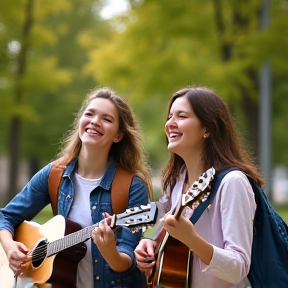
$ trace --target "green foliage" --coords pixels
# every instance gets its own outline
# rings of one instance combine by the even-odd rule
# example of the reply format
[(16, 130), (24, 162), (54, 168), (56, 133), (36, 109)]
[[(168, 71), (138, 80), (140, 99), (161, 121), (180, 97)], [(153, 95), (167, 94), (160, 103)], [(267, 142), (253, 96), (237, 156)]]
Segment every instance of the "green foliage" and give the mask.
[[(261, 68), (263, 62), (268, 59), (272, 62), (273, 71), (278, 70), (277, 75), (286, 75), (286, 62), (282, 60), (287, 58), (288, 44), (288, 38), (284, 36), (288, 23), (286, 1), (272, 1), (270, 13), (270, 24), (266, 30), (260, 29), (259, 12), (263, 1), (255, 0), (235, 1), (221, 0), (205, 1), (163, 0), (156, 1), (150, 0), (145, 1), (130, 1), (134, 9), (125, 16), (114, 18), (111, 23), (115, 30), (111, 38), (98, 44), (90, 54), (90, 60), (86, 66), (86, 71), (93, 75), (94, 79), (106, 85), (115, 87), (119, 91), (129, 96), (130, 101), (142, 120), (146, 142), (152, 165), (157, 167), (165, 157), (160, 150), (165, 150), (165, 145), (160, 148), (163, 138), (163, 127), (168, 100), (173, 92), (184, 86), (196, 84), (210, 87), (214, 89), (223, 97), (233, 110), (242, 133), (246, 136), (251, 124), (252, 119), (248, 119), (242, 107), (246, 100), (250, 99), (246, 106), (258, 102), (259, 96), (257, 73)], [(273, 81), (272, 92), (274, 96), (277, 88)], [(278, 119), (285, 117), (282, 112)]]
[[(93, 12), (95, 7), (99, 5), (97, 1), (85, 0), (80, 2), (75, 0), (60, 0), (51, 5), (51, 1), (32, 1), (32, 29), (27, 39), (23, 38), (23, 25), (26, 15), (28, 0), (18, 0), (12, 1), (2, 0), (0, 4), (0, 94), (0, 122), (1, 128), (0, 135), (2, 139), (7, 139), (10, 119), (17, 116), (22, 120), (21, 139), (21, 158), (25, 158), (42, 165), (54, 157), (59, 148), (59, 144), (72, 123), (76, 112), (88, 91), (96, 86), (96, 82), (88, 75), (83, 73), (83, 66), (88, 60), (88, 50), (83, 45), (83, 36), (90, 33), (94, 38), (101, 37), (109, 27)], [(23, 74), (18, 78), (19, 53), (23, 46), (24, 40), (29, 48), (26, 55), (26, 68)], [(0, 142), (0, 153), (8, 153), (7, 141)], [(21, 88), (22, 94), (17, 97), (16, 90), (17, 80)], [(12, 51), (7, 48), (11, 46), (12, 40), (16, 48)]]
[[(288, 164), (286, 127), (288, 103), (287, 90), (287, 63), (288, 39), (284, 31), (288, 29), (288, 13), (286, 0), (271, 0), (270, 22), (266, 30), (260, 29), (259, 12), (262, 0), (204, 0), (200, 1), (170, 0), (131, 0), (132, 10), (126, 14), (107, 20), (99, 19), (99, 11), (105, 1), (79, 0), (59, 0), (52, 4), (49, 0), (33, 1), (33, 19), (31, 33), (25, 39), (23, 32), (28, 0), (1, 0), (0, 8), (0, 139), (7, 139), (11, 117), (21, 117), (22, 125), (20, 144), (22, 157), (43, 164), (53, 158), (65, 133), (74, 119), (74, 115), (87, 92), (98, 86), (110, 86), (125, 97), (132, 106), (142, 127), (145, 144), (148, 150), (150, 164), (156, 170), (160, 169), (167, 156), (164, 128), (167, 107), (171, 94), (181, 87), (195, 84), (208, 86), (214, 89), (222, 96), (232, 109), (241, 132), (246, 136), (250, 124), (243, 108), (243, 93), (239, 87), (243, 89), (251, 101), (258, 102), (258, 84), (247, 71), (259, 71), (263, 62), (269, 59), (272, 68), (273, 164)], [(26, 66), (25, 72), (18, 80), (19, 48), (28, 43)], [(8, 140), (0, 142), (0, 154), (7, 154), (8, 148)], [(16, 87), (18, 83), (23, 91), (20, 98), (16, 98)]]

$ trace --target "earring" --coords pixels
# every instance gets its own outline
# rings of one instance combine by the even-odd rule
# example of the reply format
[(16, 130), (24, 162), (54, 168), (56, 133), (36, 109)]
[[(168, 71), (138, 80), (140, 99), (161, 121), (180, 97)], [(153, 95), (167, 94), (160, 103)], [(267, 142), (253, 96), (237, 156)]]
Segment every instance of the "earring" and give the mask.
[(205, 133), (203, 137), (206, 138), (209, 136)]

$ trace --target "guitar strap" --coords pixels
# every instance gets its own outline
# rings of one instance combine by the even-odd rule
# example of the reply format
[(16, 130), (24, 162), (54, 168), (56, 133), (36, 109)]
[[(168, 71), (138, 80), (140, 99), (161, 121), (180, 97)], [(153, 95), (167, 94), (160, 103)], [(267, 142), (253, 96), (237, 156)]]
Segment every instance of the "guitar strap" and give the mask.
[[(125, 210), (128, 205), (129, 197), (129, 191), (134, 174), (121, 167), (118, 167), (115, 174), (112, 184), (111, 191), (111, 198), (113, 214), (117, 214), (121, 213)], [(57, 215), (58, 192), (63, 178), (62, 177), (63, 173), (67, 166), (60, 163), (59, 164), (59, 160), (57, 160), (53, 162), (52, 161), (50, 173), (48, 179), (48, 188), (50, 196), (53, 215)]]
[(211, 183), (211, 187), (210, 194), (206, 201), (203, 202), (196, 208), (191, 217), (190, 220), (194, 225), (198, 220), (207, 207), (212, 203), (222, 179), (228, 172), (234, 170), (232, 169), (228, 171), (229, 170), (223, 170), (216, 174), (213, 181)]

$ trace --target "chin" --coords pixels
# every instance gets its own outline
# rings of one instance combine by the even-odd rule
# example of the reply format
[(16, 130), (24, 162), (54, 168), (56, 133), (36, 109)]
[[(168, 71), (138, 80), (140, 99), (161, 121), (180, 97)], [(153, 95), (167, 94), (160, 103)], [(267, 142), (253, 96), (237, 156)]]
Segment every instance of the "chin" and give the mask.
[(171, 145), (172, 144), (168, 144), (167, 150), (170, 152), (178, 154), (177, 153), (177, 152), (179, 149), (178, 147), (177, 149), (177, 145), (176, 148), (173, 144)]

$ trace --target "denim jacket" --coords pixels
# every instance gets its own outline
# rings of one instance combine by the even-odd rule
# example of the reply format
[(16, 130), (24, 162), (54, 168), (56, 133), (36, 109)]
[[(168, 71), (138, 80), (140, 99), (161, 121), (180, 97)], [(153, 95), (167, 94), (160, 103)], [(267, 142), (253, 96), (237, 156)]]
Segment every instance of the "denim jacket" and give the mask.
[[(91, 240), (92, 249), (93, 271), (94, 287), (101, 288), (124, 287), (135, 287), (139, 288), (146, 287), (146, 282), (144, 276), (137, 267), (134, 254), (134, 250), (140, 240), (141, 232), (131, 233), (130, 229), (119, 227), (114, 232), (117, 239), (117, 247), (118, 251), (129, 255), (132, 261), (132, 266), (128, 271), (120, 273), (113, 271), (103, 258), (96, 245)], [(18, 194), (8, 203), (6, 207), (0, 210), (0, 229), (8, 229), (14, 236), (14, 227), (16, 227), (25, 220), (31, 221), (46, 205), (50, 204), (50, 199), (48, 189), (48, 178), (52, 164), (50, 163), (35, 174), (19, 194)], [(102, 213), (107, 212), (113, 214), (111, 202), (111, 187), (116, 171), (117, 163), (111, 159), (98, 187), (93, 190), (90, 195), (90, 207), (93, 224), (99, 222), (103, 219)], [(63, 180), (60, 187), (58, 197), (58, 214), (67, 217), (72, 205), (75, 193), (72, 180), (72, 174), (76, 172), (77, 162), (76, 159), (68, 164), (63, 174)], [(128, 208), (144, 205), (148, 204), (148, 190), (143, 180), (134, 175), (129, 192), (129, 201)]]

